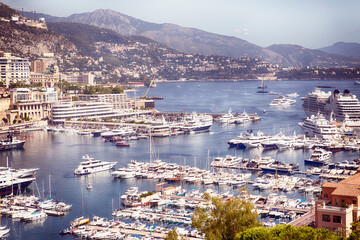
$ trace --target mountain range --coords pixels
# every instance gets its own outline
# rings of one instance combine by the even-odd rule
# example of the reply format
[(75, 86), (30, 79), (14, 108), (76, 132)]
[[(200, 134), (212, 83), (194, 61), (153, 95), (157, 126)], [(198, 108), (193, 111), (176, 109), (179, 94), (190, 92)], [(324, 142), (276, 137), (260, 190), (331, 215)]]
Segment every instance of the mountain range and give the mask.
[[(333, 45), (319, 49), (308, 49), (298, 45), (282, 44), (275, 44), (266, 48), (261, 47), (239, 38), (227, 36), (211, 33), (194, 28), (188, 28), (169, 23), (159, 24), (143, 21), (112, 10), (99, 9), (92, 12), (74, 14), (67, 17), (57, 17), (49, 15), (37, 13), (37, 17), (44, 17), (47, 22), (73, 22), (87, 24), (103, 28), (110, 29), (124, 36), (144, 36), (181, 52), (205, 55), (216, 55), (232, 57), (248, 57), (257, 58), (268, 61), (270, 63), (288, 67), (327, 67), (350, 66), (358, 66), (360, 61), (360, 44), (356, 43), (337, 43)], [(23, 14), (29, 18), (34, 18), (34, 13), (28, 12)]]

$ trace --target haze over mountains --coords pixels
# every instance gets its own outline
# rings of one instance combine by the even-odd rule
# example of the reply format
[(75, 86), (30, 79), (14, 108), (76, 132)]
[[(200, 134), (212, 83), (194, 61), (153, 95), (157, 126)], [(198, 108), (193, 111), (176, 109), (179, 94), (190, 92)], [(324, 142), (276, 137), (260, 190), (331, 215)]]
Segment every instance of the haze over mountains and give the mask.
[[(112, 10), (105, 10), (101, 9), (93, 12), (87, 13), (74, 14), (68, 17), (56, 17), (44, 14), (37, 14), (37, 17), (44, 17), (47, 22), (74, 22), (93, 25), (98, 27), (110, 29), (126, 36), (131, 36), (135, 35), (147, 37), (174, 49), (186, 53), (195, 53), (203, 55), (217, 55), (233, 57), (242, 57), (246, 56), (254, 58), (259, 58), (274, 64), (278, 64), (282, 66), (297, 67), (322, 67), (345, 66), (359, 66), (360, 56), (360, 44), (356, 43), (339, 43), (317, 50), (308, 49), (297, 45), (277, 44), (264, 48), (261, 47), (239, 38), (221, 35), (207, 32), (193, 28), (187, 28), (172, 24), (167, 23), (161, 24), (152, 23), (140, 20)], [(26, 13), (25, 16), (29, 18), (33, 18), (35, 13)]]

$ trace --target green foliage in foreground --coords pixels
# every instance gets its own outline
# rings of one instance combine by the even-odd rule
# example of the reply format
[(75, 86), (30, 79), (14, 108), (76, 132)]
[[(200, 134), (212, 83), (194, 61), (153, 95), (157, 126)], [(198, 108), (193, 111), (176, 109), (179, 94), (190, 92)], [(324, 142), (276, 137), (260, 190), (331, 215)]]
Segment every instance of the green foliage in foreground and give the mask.
[(346, 238), (340, 236), (336, 236), (334, 233), (322, 228), (323, 229), (316, 229), (309, 227), (296, 227), (289, 225), (278, 225), (273, 228), (268, 228), (260, 227), (250, 228), (242, 232), (238, 233), (234, 239), (237, 240), (342, 240)]
[(348, 238), (348, 240), (356, 240), (360, 239), (360, 216), (357, 221), (353, 222), (351, 225), (351, 232)]
[(258, 219), (258, 215), (254, 209), (252, 204), (243, 199), (236, 197), (226, 200), (222, 198), (211, 198), (206, 194), (206, 198), (210, 200), (212, 205), (211, 207), (205, 209), (201, 208), (197, 208), (192, 219), (192, 226), (198, 229), (205, 234), (206, 239), (213, 240), (229, 239), (234, 239), (236, 234), (246, 230), (249, 228), (261, 226), (261, 223)]

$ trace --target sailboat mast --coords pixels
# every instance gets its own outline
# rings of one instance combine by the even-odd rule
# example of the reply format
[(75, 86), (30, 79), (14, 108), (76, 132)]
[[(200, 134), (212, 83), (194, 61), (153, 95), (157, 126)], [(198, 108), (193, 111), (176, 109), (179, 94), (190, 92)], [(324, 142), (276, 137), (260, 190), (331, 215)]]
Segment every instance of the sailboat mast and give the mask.
[(51, 199), (51, 176), (49, 173), (49, 196)]

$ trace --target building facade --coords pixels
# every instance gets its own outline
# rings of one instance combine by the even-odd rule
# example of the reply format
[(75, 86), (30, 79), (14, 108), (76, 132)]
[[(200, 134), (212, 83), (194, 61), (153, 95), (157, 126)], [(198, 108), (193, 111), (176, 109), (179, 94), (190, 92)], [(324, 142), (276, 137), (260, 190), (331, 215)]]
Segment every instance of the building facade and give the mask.
[(325, 228), (336, 233), (337, 235), (348, 236), (350, 232), (351, 223), (358, 220), (360, 213), (358, 206), (360, 198), (360, 169), (358, 169), (356, 174), (345, 179), (339, 182), (326, 182), (322, 187), (322, 194), (321, 198), (316, 199), (315, 206), (315, 228)]
[(54, 87), (59, 81), (59, 74), (55, 73), (54, 74), (36, 73), (35, 72), (30, 74), (30, 81), (34, 83), (41, 83), (43, 87)]
[(51, 109), (52, 105), (58, 101), (58, 92), (54, 89), (50, 88), (46, 89), (42, 89), (41, 91), (37, 91), (25, 88), (18, 88), (10, 90), (10, 108), (12, 112), (17, 114), (21, 119), (35, 120), (48, 119), (51, 117)]
[(52, 105), (52, 115), (51, 119), (54, 124), (59, 124), (63, 123), (67, 120), (75, 120), (83, 118), (90, 119), (113, 118), (121, 117), (122, 115), (113, 110), (113, 105), (99, 102), (93, 102), (75, 101), (73, 102), (59, 103)]
[(11, 55), (10, 53), (4, 53), (4, 57), (0, 57), (0, 81), (3, 82), (6, 87), (10, 87), (9, 86), (12, 81), (13, 83), (20, 82), (29, 83), (30, 81), (30, 60), (12, 56)]
[(95, 85), (94, 79), (94, 75), (89, 73), (90, 74), (74, 75), (67, 75), (61, 74), (60, 77), (59, 81), (65, 81), (69, 83), (76, 83), (80, 84), (89, 85), (90, 86)]
[(128, 110), (132, 109), (132, 105), (130, 101), (127, 97), (126, 93), (122, 93), (118, 94), (95, 94), (91, 95), (87, 94), (80, 94), (76, 96), (82, 101), (99, 102), (112, 104), (114, 109), (117, 110)]

